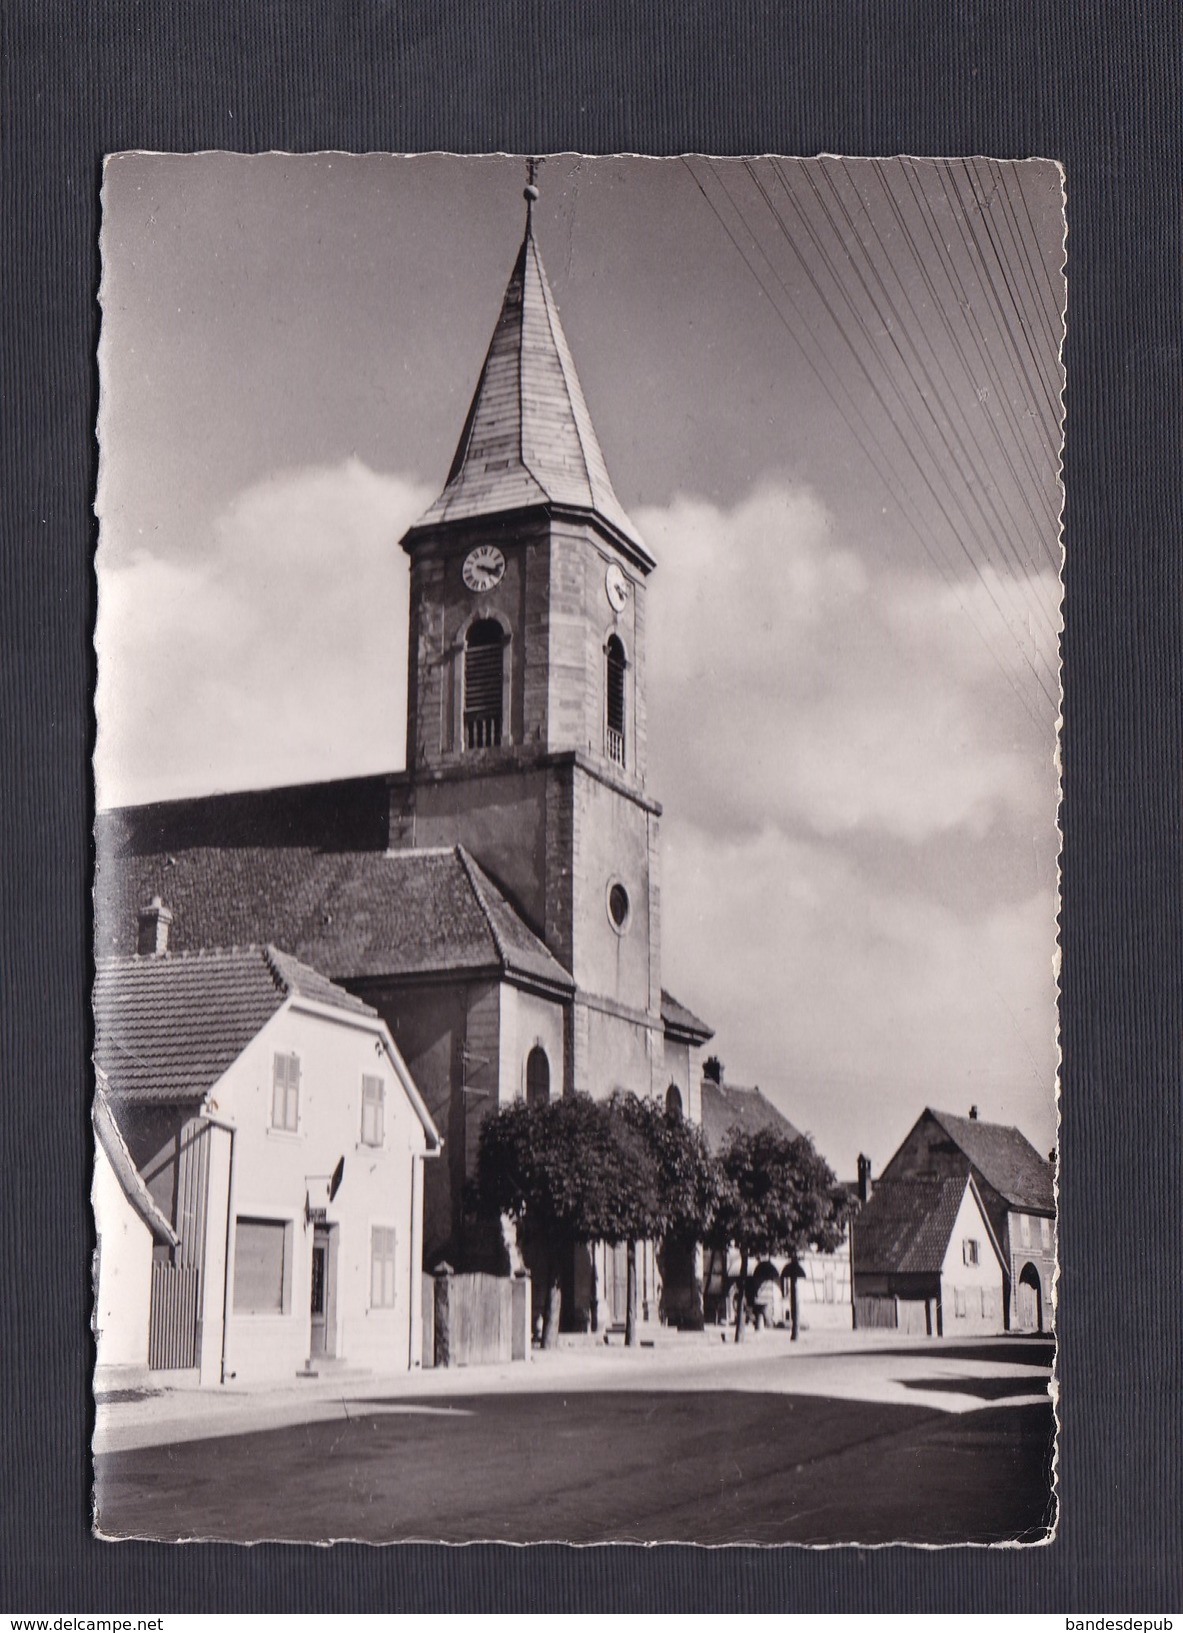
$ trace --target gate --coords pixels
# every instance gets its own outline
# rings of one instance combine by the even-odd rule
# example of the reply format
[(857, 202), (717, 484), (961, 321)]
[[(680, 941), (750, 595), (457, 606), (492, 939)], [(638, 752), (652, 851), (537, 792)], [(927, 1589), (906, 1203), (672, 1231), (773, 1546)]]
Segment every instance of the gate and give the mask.
[(199, 1269), (196, 1265), (182, 1266), (160, 1261), (152, 1264), (148, 1368), (155, 1370), (192, 1368), (197, 1366), (197, 1302)]

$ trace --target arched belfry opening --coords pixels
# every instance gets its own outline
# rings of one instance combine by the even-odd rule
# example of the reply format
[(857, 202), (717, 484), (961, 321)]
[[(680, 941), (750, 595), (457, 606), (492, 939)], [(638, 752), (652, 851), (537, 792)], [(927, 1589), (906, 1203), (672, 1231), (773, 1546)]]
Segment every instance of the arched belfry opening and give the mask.
[(667, 1088), (665, 1099), (665, 1106), (667, 1114), (678, 1117), (682, 1117), (684, 1113), (682, 1094), (676, 1084), (672, 1083)]
[(627, 660), (623, 643), (614, 633), (608, 639), (605, 649), (606, 679), (606, 749), (609, 758), (623, 767), (626, 762), (626, 740), (625, 731), (626, 709), (626, 682)]
[(504, 715), (504, 649), (506, 637), (500, 624), (494, 618), (483, 618), (472, 622), (465, 637), (463, 710), (465, 747), (470, 750), (496, 747), (502, 743)]

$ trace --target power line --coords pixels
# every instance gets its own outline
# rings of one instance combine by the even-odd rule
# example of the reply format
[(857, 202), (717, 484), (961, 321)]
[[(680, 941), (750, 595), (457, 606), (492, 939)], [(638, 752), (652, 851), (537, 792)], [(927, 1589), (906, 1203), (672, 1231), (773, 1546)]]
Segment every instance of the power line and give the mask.
[[(929, 350), (947, 391), (944, 400), (912, 334), (850, 212), (828, 168), (821, 173), (853, 239), (857, 243), (887, 309), (887, 315), (859, 276), (903, 367), (948, 457), (948, 466), (937, 461), (937, 469), (957, 470), (959, 455), (963, 469), (975, 479), (964, 484), (964, 499), (946, 476), (946, 484), (969, 523), (966, 499), (979, 511), (985, 533), (974, 532), (990, 561), (990, 543), (995, 534), (986, 516), (983, 501), (989, 505), (997, 525), (997, 547), (1004, 557), (999, 569), (1006, 575), (1013, 569), (1023, 576), (1025, 569), (1013, 544), (1007, 552), (1010, 530), (1017, 526), (1012, 515), (1005, 521), (996, 504), (986, 475), (975, 467), (974, 458), (957, 428), (954, 409), (960, 407), (959, 397), (936, 350), (929, 344)], [(895, 336), (904, 338), (928, 389), (922, 389)], [(886, 262), (890, 259), (878, 229), (864, 201), (863, 213)], [(904, 302), (914, 318), (919, 320), (897, 266), (893, 268)], [(1045, 610), (1033, 599), (1029, 604), (1045, 622), (1047, 635), (1055, 634)], [(980, 460), (983, 453), (967, 420), (966, 429)], [(1009, 581), (1023, 611), (1021, 589), (1017, 579)], [(912, 250), (916, 249), (905, 224), (904, 234)], [(933, 400), (941, 403), (944, 418), (938, 416)], [(835, 225), (823, 200), (819, 199), (826, 217)], [(848, 181), (852, 179), (845, 161), (840, 161)]]
[[(963, 612), (1034, 724), (1041, 725), (1039, 713), (1035, 710), (975, 616), (971, 604), (966, 601), (949, 566), (925, 537), (925, 527), (910, 513), (910, 507), (896, 489), (883, 466), (870, 449), (801, 339), (801, 333), (812, 333), (812, 328), (787, 286), (748, 225), (741, 210), (714, 165), (706, 161), (717, 185), (747, 230), (753, 244), (785, 294), (801, 325), (800, 334), (788, 319), (699, 177), (695, 173), (688, 159), (684, 160), (688, 173), (777, 316), (883, 483), (886, 490), (901, 510), (933, 564), (957, 597)], [(823, 359), (883, 458), (890, 466), (890, 461), (874, 430), (843, 382), (840, 374), (821, 347)], [(1020, 653), (1048, 702), (1056, 707), (1037, 673), (1020, 646)], [(815, 283), (815, 289), (844, 339), (842, 324)], [(1012, 636), (1007, 619), (983, 580), (983, 588)]]
[[(894, 423), (894, 416), (859, 347), (854, 344), (785, 223), (758, 179), (753, 176), (785, 240), (825, 307), (832, 321), (889, 422)], [(851, 297), (807, 214), (794, 194), (778, 161), (772, 160), (773, 166), (785, 195), (830, 277), (849, 309), (868, 349), (882, 366), (883, 361), (863, 315)], [(912, 439), (899, 434), (902, 447), (948, 527), (950, 534), (1004, 623), (1009, 627), (1007, 616), (983, 575), (981, 565), (967, 546), (958, 527), (918, 455)], [(910, 405), (886, 369), (885, 373), (921, 446), (932, 456), (932, 451)], [(1050, 706), (1057, 705), (1026, 650), (1020, 645), (1020, 654)], [(815, 183), (806, 171), (806, 180), (816, 193)]]

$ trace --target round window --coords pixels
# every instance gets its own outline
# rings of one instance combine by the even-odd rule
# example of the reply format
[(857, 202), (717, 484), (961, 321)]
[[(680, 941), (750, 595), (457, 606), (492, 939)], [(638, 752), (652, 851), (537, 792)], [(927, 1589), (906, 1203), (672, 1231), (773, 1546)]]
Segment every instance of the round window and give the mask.
[(610, 885), (607, 899), (609, 916), (614, 928), (619, 932), (623, 932), (627, 925), (630, 913), (630, 901), (627, 891), (622, 883), (615, 881)]

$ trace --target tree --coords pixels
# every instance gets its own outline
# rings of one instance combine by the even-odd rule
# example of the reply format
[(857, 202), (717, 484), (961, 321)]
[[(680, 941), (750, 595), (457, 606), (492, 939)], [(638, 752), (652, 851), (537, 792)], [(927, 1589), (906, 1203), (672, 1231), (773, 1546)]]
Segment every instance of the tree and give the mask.
[(623, 1093), (614, 1096), (611, 1104), (616, 1123), (618, 1142), (636, 1141), (641, 1156), (632, 1158), (632, 1170), (648, 1189), (631, 1197), (622, 1223), (627, 1252), (626, 1345), (636, 1344), (636, 1248), (638, 1241), (652, 1240), (664, 1243), (702, 1241), (712, 1222), (718, 1195), (718, 1175), (700, 1129), (658, 1101)]
[[(795, 1271), (797, 1255), (808, 1245), (825, 1252), (837, 1248), (842, 1240), (849, 1205), (830, 1168), (806, 1137), (789, 1138), (767, 1127), (750, 1134), (733, 1129), (720, 1156), (720, 1195), (710, 1239), (725, 1250), (729, 1243), (739, 1249), (741, 1260), (735, 1341), (742, 1340), (745, 1297), (750, 1256), (790, 1255)], [(797, 1337), (795, 1277), (791, 1288), (793, 1337)]]
[(561, 1279), (564, 1260), (578, 1243), (622, 1240), (634, 1194), (652, 1185), (641, 1146), (621, 1140), (608, 1104), (578, 1094), (539, 1104), (516, 1101), (500, 1108), (482, 1126), (474, 1188), (474, 1202), (485, 1216), (509, 1215), (516, 1223), (522, 1250), (541, 1264), (546, 1292), (543, 1315), (543, 1348), (552, 1348), (557, 1341), (561, 1308)]

